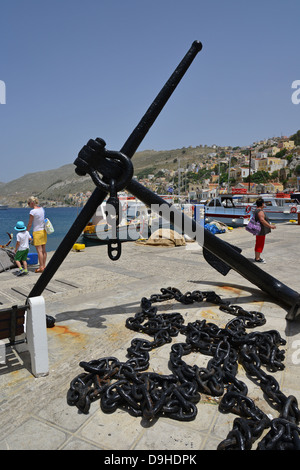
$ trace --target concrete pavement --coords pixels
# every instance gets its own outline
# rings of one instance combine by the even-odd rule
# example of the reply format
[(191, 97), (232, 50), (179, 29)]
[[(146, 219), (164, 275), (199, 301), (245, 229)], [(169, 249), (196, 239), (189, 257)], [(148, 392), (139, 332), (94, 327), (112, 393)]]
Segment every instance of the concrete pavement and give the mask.
[[(231, 269), (225, 278), (207, 264), (200, 250), (191, 244), (184, 247), (169, 248), (140, 246), (132, 242), (123, 244), (121, 260), (113, 262), (108, 259), (105, 246), (88, 247), (82, 252), (70, 252), (43, 294), (47, 313), (56, 319), (55, 327), (47, 330), (50, 370), (48, 376), (37, 378), (32, 377), (27, 354), (18, 354), (9, 348), (6, 364), (0, 365), (0, 415), (1, 419), (0, 449), (67, 450), (101, 450), (110, 451), (161, 450), (194, 452), (200, 450), (214, 450), (227, 435), (236, 416), (232, 414), (222, 414), (218, 409), (219, 399), (202, 394), (195, 421), (181, 422), (165, 418), (159, 418), (150, 422), (137, 418), (120, 409), (109, 415), (102, 412), (98, 400), (93, 403), (87, 416), (67, 404), (66, 397), (70, 381), (83, 371), (78, 363), (112, 355), (125, 362), (127, 349), (137, 334), (125, 327), (125, 319), (139, 311), (140, 299), (159, 292), (162, 287), (174, 286), (182, 292), (197, 290), (213, 290), (223, 298), (248, 310), (262, 311), (268, 320), (259, 330), (276, 329), (287, 342), (284, 348), (286, 352), (285, 370), (273, 373), (283, 393), (295, 396), (300, 402), (300, 321), (287, 322), (285, 318), (287, 310)], [(264, 255), (268, 263), (260, 267), (295, 290), (300, 292), (298, 243), (300, 232), (300, 225), (286, 223), (277, 225), (277, 229), (267, 236)], [(186, 306), (172, 300), (158, 306), (160, 310), (181, 312), (186, 322), (203, 319), (223, 327), (232, 317), (213, 304), (203, 303)], [(27, 276), (16, 278), (11, 271), (0, 274), (0, 308), (22, 302), (39, 275), (32, 272)], [(241, 228), (217, 236), (243, 249), (242, 253), (246, 258), (253, 259), (254, 237)], [(261, 409), (274, 419), (279, 414), (266, 401), (260, 388), (247, 377), (241, 366), (237, 377), (246, 382), (250, 396)], [(168, 360), (171, 344), (151, 351), (150, 367), (158, 373), (169, 374)], [(205, 367), (208, 357), (192, 354), (189, 360)], [(173, 341), (184, 341), (181, 336)]]

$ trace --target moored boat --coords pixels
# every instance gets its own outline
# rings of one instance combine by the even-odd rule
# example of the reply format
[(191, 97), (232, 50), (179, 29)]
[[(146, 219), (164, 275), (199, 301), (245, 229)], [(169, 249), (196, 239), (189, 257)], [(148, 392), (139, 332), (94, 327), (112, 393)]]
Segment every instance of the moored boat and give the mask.
[(218, 221), (223, 223), (232, 227), (239, 227), (246, 226), (250, 220), (251, 214), (251, 206), (237, 206), (234, 200), (232, 195), (228, 194), (222, 194), (217, 197), (213, 198), (202, 205), (195, 205), (195, 216), (196, 220), (198, 220), (201, 207), (204, 211), (204, 219), (205, 223), (209, 223), (213, 221)]
[(297, 213), (300, 212), (300, 205), (296, 199), (292, 199), (289, 195), (276, 194), (278, 195), (268, 194), (262, 194), (258, 195), (250, 194), (244, 194), (246, 195), (233, 196), (236, 206), (241, 207), (251, 207), (251, 215), (256, 209), (256, 200), (260, 197), (264, 200), (265, 204), (264, 211), (268, 217), (270, 221), (280, 221), (297, 220), (298, 216)]

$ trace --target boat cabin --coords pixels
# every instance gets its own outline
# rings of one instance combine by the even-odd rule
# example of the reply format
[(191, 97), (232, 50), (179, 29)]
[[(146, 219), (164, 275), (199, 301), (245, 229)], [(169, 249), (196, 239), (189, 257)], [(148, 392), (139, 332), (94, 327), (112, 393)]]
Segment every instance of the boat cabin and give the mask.
[(218, 197), (212, 199), (206, 204), (208, 208), (209, 207), (221, 207), (232, 208), (236, 207), (234, 200), (232, 196), (227, 194), (225, 195), (221, 195)]

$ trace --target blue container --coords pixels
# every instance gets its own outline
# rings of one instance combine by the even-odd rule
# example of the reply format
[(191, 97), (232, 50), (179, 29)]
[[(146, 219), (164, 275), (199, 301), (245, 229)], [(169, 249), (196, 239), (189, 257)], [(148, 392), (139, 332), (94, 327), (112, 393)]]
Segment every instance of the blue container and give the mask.
[(38, 264), (38, 257), (37, 253), (28, 253), (27, 262), (29, 265), (33, 265)]

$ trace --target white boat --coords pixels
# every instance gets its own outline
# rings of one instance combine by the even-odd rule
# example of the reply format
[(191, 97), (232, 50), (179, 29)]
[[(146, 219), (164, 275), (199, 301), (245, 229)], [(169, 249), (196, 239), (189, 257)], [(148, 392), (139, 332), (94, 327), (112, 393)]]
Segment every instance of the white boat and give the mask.
[(8, 209), (8, 205), (6, 205), (0, 204), (0, 210), (4, 210)]
[(199, 210), (204, 207), (204, 222), (209, 223), (213, 221), (218, 221), (223, 223), (232, 227), (239, 227), (246, 226), (250, 220), (251, 214), (251, 207), (245, 206), (237, 206), (234, 200), (232, 195), (228, 194), (222, 194), (217, 197), (213, 198), (202, 205), (195, 205), (196, 221), (199, 217)]
[(297, 200), (292, 199), (288, 196), (281, 197), (281, 195), (265, 194), (256, 195), (244, 194), (246, 195), (233, 196), (235, 203), (238, 207), (246, 207), (251, 208), (251, 214), (253, 214), (256, 209), (256, 200), (260, 197), (264, 200), (265, 204), (264, 211), (268, 217), (270, 221), (280, 221), (297, 220), (298, 216), (297, 213), (300, 212), (300, 206)]

